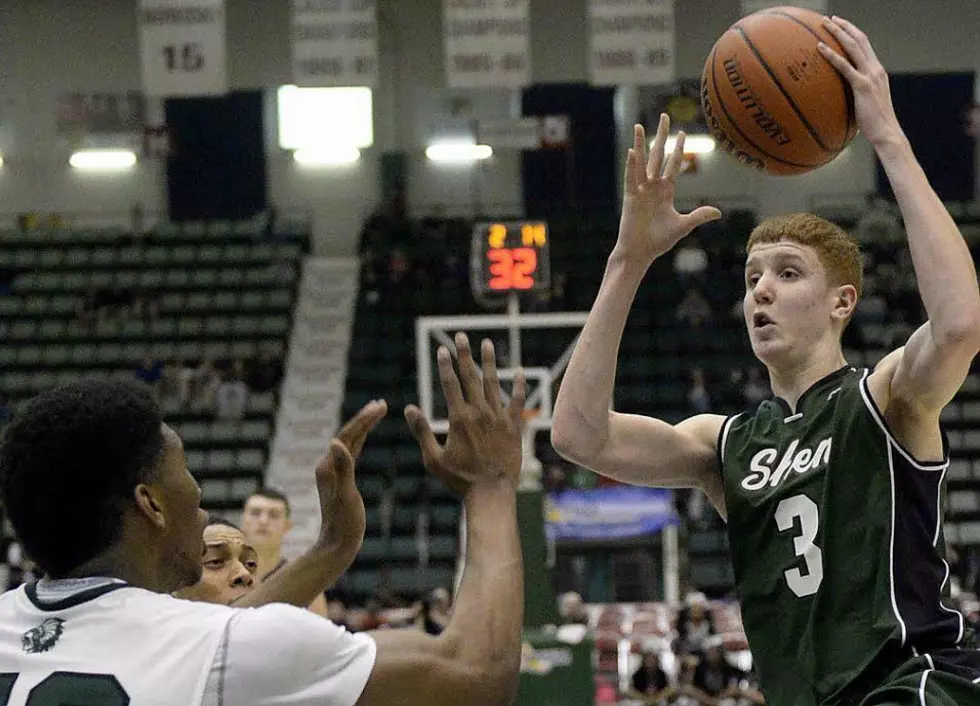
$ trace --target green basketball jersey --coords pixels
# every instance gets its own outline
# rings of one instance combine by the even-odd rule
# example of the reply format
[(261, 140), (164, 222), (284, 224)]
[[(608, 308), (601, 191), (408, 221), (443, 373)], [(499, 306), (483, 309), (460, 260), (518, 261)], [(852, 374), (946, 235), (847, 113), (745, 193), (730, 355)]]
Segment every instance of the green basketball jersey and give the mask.
[(894, 440), (868, 392), (868, 370), (845, 367), (815, 383), (800, 399), (795, 415), (780, 398), (764, 402), (755, 410), (725, 419), (720, 434), (718, 448), (723, 475), (731, 554), (744, 627), (768, 705), (775, 706), (807, 706), (857, 703), (879, 680), (914, 653), (954, 646), (963, 640), (964, 617), (941, 603), (949, 577), (942, 539), (941, 487), (948, 462), (918, 463)]

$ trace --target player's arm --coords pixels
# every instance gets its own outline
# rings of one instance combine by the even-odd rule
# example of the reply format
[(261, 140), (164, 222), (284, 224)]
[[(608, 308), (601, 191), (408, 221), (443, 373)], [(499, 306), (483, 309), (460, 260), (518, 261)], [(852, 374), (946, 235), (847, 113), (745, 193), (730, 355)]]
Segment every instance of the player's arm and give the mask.
[(237, 607), (255, 607), (278, 602), (308, 608), (318, 615), (326, 616), (326, 604), (323, 594), (349, 567), (362, 545), (366, 522), (364, 503), (355, 481), (355, 464), (369, 433), (386, 414), (388, 406), (382, 401), (372, 401), (367, 404), (337, 432), (337, 438), (331, 440), (327, 453), (318, 461), (315, 471), (315, 479), (321, 510), (321, 529), (318, 537), (311, 547), (294, 561), (287, 564), (233, 604)]
[(460, 704), (493, 706), (509, 704), (516, 689), (519, 675), (523, 613), (523, 569), (516, 517), (516, 490), (522, 459), (521, 420), (526, 388), (522, 375), (517, 376), (510, 405), (503, 407), (492, 346), (488, 340), (482, 346), (483, 377), (481, 382), (466, 337), (459, 333), (456, 338), (460, 373), (457, 380), (447, 348), (440, 348), (437, 356), (442, 386), (448, 403), (450, 427), (444, 448), (437, 443), (427, 422), (417, 407), (406, 408), (406, 418), (421, 448), (425, 468), (464, 496), (466, 521), (466, 563), (450, 621), (440, 635), (433, 637), (416, 630), (373, 632), (377, 647), (375, 667), (358, 702), (359, 706), (446, 706)]
[(928, 321), (913, 334), (903, 349), (881, 362), (874, 375), (886, 378), (887, 404), (900, 404), (905, 414), (933, 420), (961, 387), (980, 345), (980, 294), (972, 256), (958, 228), (929, 182), (915, 156), (893, 110), (888, 77), (865, 34), (849, 22), (835, 18), (825, 23), (847, 52), (849, 60), (825, 48), (821, 50), (849, 82), (853, 90), (859, 127), (874, 147), (888, 177), (904, 219), (910, 252)]
[(466, 563), (451, 619), (442, 633), (436, 638), (418, 630), (388, 630), (371, 633), (377, 644), (376, 664), (359, 702), (360, 706), (386, 706), (393, 704), (436, 706), (455, 704), (493, 705), (509, 703), (516, 686), (520, 662), (521, 628), (523, 616), (523, 588), (521, 554), (516, 523), (516, 495), (513, 481), (509, 480), (480, 481), (468, 490), (464, 499), (466, 511)]
[(646, 159), (645, 135), (642, 126), (635, 127), (634, 144), (627, 157), (622, 215), (617, 244), (609, 258), (597, 298), (573, 352), (556, 401), (551, 441), (561, 455), (611, 478), (635, 484), (675, 487), (690, 486), (703, 488), (719, 511), (724, 513), (720, 477), (715, 458), (716, 441), (723, 417), (703, 414), (675, 426), (659, 420), (611, 411), (618, 352), (628, 313), (639, 286), (651, 264), (697, 226), (719, 217), (717, 209), (702, 207), (687, 215), (678, 214), (673, 205), (674, 182), (683, 156), (683, 133), (679, 136), (675, 150), (663, 168), (664, 148), (669, 130), (669, 120), (662, 115), (650, 157)]

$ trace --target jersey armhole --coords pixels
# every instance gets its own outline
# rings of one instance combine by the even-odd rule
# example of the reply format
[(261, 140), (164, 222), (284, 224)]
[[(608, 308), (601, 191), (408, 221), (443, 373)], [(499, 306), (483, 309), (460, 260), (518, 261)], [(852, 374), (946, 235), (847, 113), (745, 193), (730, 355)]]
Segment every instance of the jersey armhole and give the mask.
[(724, 479), (724, 467), (725, 447), (728, 435), (731, 425), (742, 413), (726, 417), (719, 429), (718, 437), (716, 445), (716, 459), (718, 466), (719, 475)]
[(941, 471), (949, 466), (950, 458), (948, 437), (944, 429), (940, 425), (940, 432), (942, 447), (942, 460), (923, 462), (918, 460), (896, 439), (889, 428), (885, 419), (871, 395), (870, 389), (867, 382), (870, 370), (864, 369), (863, 374), (858, 383), (860, 393), (866, 408), (883, 433), (888, 443), (899, 452), (911, 466), (919, 470), (928, 471)]

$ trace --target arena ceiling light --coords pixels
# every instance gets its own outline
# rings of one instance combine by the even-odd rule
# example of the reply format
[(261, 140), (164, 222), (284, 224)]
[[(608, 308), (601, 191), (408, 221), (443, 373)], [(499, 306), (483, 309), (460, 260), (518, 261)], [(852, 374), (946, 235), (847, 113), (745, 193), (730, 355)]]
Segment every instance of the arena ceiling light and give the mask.
[[(685, 154), (706, 154), (714, 151), (716, 146), (714, 138), (709, 135), (699, 134), (686, 135), (684, 146), (684, 150)], [(665, 153), (670, 154), (673, 150), (676, 143), (676, 136), (668, 136), (665, 146)], [(650, 147), (652, 148), (654, 140), (650, 140)]]
[(426, 157), (433, 162), (448, 163), (468, 163), (488, 159), (494, 154), (490, 145), (459, 142), (435, 142), (426, 148)]
[(107, 150), (80, 150), (73, 153), (70, 158), (69, 162), (72, 167), (80, 170), (105, 171), (128, 169), (136, 164), (137, 160), (136, 154), (132, 150), (118, 149), (111, 149)]
[(293, 158), (296, 163), (305, 166), (340, 166), (353, 164), (360, 159), (360, 150), (354, 145), (349, 146), (323, 147), (300, 149), (293, 152)]

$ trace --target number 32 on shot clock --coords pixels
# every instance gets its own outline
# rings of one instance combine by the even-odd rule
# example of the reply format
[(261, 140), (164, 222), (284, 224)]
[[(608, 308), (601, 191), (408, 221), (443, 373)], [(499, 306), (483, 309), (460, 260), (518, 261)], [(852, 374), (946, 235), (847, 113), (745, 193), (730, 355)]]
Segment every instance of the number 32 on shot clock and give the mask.
[(498, 294), (546, 290), (550, 283), (549, 236), (546, 223), (533, 221), (501, 221), (474, 224), (472, 251), (474, 289), (483, 294)]

